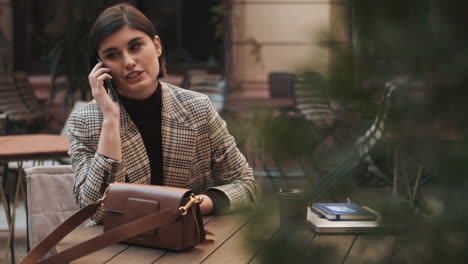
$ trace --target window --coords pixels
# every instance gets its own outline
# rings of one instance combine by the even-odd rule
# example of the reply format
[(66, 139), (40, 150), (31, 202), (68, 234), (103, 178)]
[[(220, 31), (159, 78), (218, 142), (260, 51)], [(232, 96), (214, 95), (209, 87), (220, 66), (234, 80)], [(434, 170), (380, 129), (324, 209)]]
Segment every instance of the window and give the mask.
[[(222, 39), (215, 35), (217, 25), (212, 21), (213, 15), (212, 8), (223, 3), (218, 0), (136, 0), (131, 2), (141, 10), (155, 25), (160, 35), (165, 49), (169, 72), (173, 73), (182, 72), (191, 67), (205, 68), (215, 71), (222, 71), (224, 54)], [(15, 43), (15, 69), (35, 73), (48, 74), (50, 70), (50, 63), (49, 54), (55, 42), (56, 36), (61, 34), (66, 30), (73, 30), (73, 32), (86, 32), (86, 30), (78, 30), (71, 28), (67, 20), (70, 16), (70, 10), (79, 19), (80, 7), (87, 12), (94, 7), (89, 3), (85, 4), (86, 8), (81, 7), (79, 2), (70, 0), (13, 0)], [(108, 0), (95, 5), (99, 9), (104, 3), (110, 4), (122, 1)], [(82, 26), (87, 27), (84, 23)]]

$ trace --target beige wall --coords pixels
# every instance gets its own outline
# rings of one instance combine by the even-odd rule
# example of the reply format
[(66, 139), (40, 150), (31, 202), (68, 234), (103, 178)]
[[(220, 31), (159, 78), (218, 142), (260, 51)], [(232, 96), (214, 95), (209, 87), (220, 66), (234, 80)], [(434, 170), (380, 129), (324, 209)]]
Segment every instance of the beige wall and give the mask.
[(274, 71), (287, 71), (294, 72), (306, 65), (314, 68), (325, 73), (329, 63), (330, 55), (328, 50), (319, 46), (320, 34), (329, 33), (335, 41), (347, 41), (346, 9), (344, 1), (322, 0), (305, 0), (301, 1), (283, 0), (253, 0), (241, 1), (234, 1), (232, 13), (232, 44), (231, 85), (235, 91), (240, 91), (247, 96), (260, 97), (269, 97), (268, 90), (266, 85), (268, 73)]

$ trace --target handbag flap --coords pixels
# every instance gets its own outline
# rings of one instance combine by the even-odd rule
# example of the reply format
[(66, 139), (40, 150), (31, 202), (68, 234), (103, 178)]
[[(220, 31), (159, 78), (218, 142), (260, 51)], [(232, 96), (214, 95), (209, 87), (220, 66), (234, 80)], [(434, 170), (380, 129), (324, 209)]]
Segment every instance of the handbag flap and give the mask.
[(177, 208), (181, 206), (184, 198), (189, 196), (191, 192), (189, 189), (177, 188), (172, 187), (142, 184), (126, 183), (111, 183), (107, 196), (104, 202), (104, 208), (106, 211), (110, 211), (123, 213), (127, 205), (127, 201), (131, 198), (156, 201), (159, 203), (159, 211), (169, 208)]

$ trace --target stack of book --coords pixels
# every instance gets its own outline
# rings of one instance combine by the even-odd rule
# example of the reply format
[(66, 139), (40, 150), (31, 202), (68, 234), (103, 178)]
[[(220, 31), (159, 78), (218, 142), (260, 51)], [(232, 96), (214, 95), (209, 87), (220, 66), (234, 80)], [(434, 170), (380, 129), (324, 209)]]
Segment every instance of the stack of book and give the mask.
[(374, 231), (379, 227), (378, 223), (379, 217), (378, 213), (367, 207), (364, 207), (354, 203), (314, 203), (309, 206), (307, 219), (312, 225), (316, 233), (353, 233), (370, 232)]

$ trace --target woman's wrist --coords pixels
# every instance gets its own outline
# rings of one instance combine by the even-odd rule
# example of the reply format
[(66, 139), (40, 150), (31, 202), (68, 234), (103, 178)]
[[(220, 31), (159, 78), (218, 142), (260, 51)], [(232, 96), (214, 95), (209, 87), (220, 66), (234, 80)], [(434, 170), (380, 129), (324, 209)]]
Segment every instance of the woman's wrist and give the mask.
[(119, 121), (120, 117), (120, 107), (119, 105), (112, 102), (111, 105), (101, 106), (100, 106), (103, 116), (104, 121), (111, 121), (116, 122), (114, 121)]
[(213, 203), (210, 197), (204, 194), (198, 195), (203, 198), (202, 204), (201, 202), (200, 206), (201, 214), (203, 215), (207, 215), (211, 213), (213, 209)]
[(119, 116), (111, 115), (109, 116), (104, 116), (103, 119), (103, 128), (104, 126), (111, 127), (119, 127), (120, 120)]
[(101, 154), (115, 160), (122, 160), (121, 145), (120, 139), (121, 141), (120, 133), (119, 129), (120, 129), (119, 119), (104, 119), (102, 126), (100, 138), (97, 151)]

